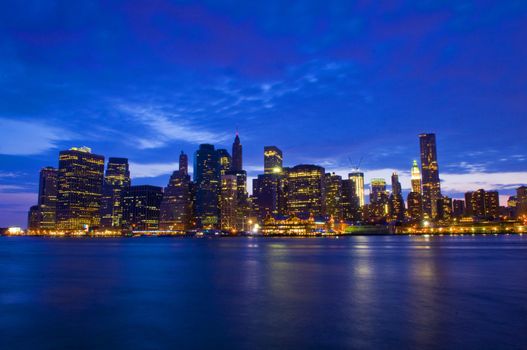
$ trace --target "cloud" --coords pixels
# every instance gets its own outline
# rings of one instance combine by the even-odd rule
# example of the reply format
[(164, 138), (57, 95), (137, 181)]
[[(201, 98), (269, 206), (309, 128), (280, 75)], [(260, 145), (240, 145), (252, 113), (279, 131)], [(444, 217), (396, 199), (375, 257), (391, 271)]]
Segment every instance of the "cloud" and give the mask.
[(472, 171), (474, 172), (460, 174), (452, 173), (446, 173), (440, 174), (442, 181), (442, 191), (451, 192), (459, 192), (459, 193), (476, 190), (482, 188), (486, 190), (511, 190), (516, 188), (523, 184), (527, 184), (527, 172), (482, 172)]
[(138, 147), (142, 149), (149, 149), (162, 147), (171, 141), (185, 141), (193, 144), (208, 143), (219, 143), (227, 139), (227, 135), (225, 134), (208, 131), (199, 126), (193, 125), (178, 113), (164, 111), (165, 107), (145, 105), (119, 104), (117, 109), (126, 113), (149, 130), (148, 135), (138, 139)]
[(178, 169), (178, 162), (170, 163), (148, 163), (144, 164), (132, 162), (129, 163), (131, 178), (150, 178), (170, 174), (174, 171)]
[(67, 131), (58, 127), (54, 127), (35, 121), (22, 121), (0, 118), (0, 154), (9, 155), (30, 155), (39, 154), (57, 147), (57, 142), (64, 140), (68, 140), (73, 136)]

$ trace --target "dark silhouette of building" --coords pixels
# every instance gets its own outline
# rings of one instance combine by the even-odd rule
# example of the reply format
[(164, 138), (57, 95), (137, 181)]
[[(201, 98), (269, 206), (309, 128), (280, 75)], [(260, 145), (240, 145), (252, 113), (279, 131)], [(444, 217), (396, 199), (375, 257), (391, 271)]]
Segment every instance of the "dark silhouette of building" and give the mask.
[(44, 230), (51, 230), (56, 228), (56, 213), (58, 189), (58, 169), (51, 167), (46, 167), (40, 170), (38, 203), (38, 228)]
[(280, 173), (282, 172), (283, 164), (283, 158), (282, 151), (278, 147), (274, 146), (264, 146), (264, 174)]
[(463, 216), (464, 214), (466, 209), (465, 208), (465, 202), (464, 200), (454, 199), (453, 202), (453, 217), (458, 218), (464, 217)]
[(130, 230), (157, 230), (159, 227), (159, 223), (160, 207), (163, 195), (162, 188), (160, 187), (148, 185), (142, 185), (138, 186), (131, 186), (123, 192), (123, 227)]
[(420, 193), (416, 192), (410, 192), (407, 197), (407, 207), (408, 205), (407, 215), (410, 221), (414, 221), (415, 222), (419, 221), (423, 219), (423, 215), (422, 196)]
[(220, 219), (219, 197), (220, 195), (220, 168), (218, 159), (218, 155), (213, 145), (207, 144), (202, 144), (196, 152), (194, 159), (194, 170), (195, 196), (194, 211), (196, 219), (196, 223), (198, 227), (219, 227)]
[(433, 219), (437, 216), (438, 205), (438, 201), (441, 197), (441, 193), (439, 173), (436, 145), (436, 139), (435, 134), (430, 133), (430, 134), (419, 134), (422, 175), (423, 209), (424, 213)]
[(324, 214), (324, 168), (313, 165), (297, 165), (286, 172), (287, 178), (286, 185), (286, 193), (287, 209), (290, 215), (309, 214), (317, 216)]
[(63, 230), (77, 230), (86, 229), (99, 226), (100, 222), (100, 209), (104, 171), (104, 156), (92, 154), (90, 149), (86, 147), (82, 147), (60, 152), (59, 157), (58, 191), (56, 216), (57, 218), (57, 228)]
[(391, 220), (401, 222), (405, 219), (405, 208), (404, 199), (402, 195), (402, 189), (399, 180), (398, 174), (394, 172), (391, 177), (392, 192), (389, 198), (389, 207)]
[(173, 172), (170, 178), (167, 186), (164, 191), (162, 202), (160, 208), (160, 229), (165, 230), (185, 230), (191, 228), (192, 211), (192, 204), (191, 181), (188, 172), (188, 160), (187, 155), (182, 152), (179, 159), (179, 170)]
[(38, 230), (39, 228), (40, 220), (39, 205), (35, 205), (30, 207), (28, 214), (28, 229), (31, 230)]
[(236, 134), (235, 139), (232, 146), (232, 170), (235, 171), (242, 171), (243, 169), (242, 154), (242, 144), (241, 146), (239, 135), (237, 131)]
[(341, 199), (342, 213), (343, 219), (347, 221), (359, 221), (362, 217), (361, 212), (362, 208), (360, 206), (359, 202), (359, 198), (356, 194), (355, 181), (351, 179), (342, 179), (342, 195)]
[(527, 188), (526, 186), (522, 186), (516, 189), (516, 215), (517, 217), (521, 217), (525, 215), (527, 215)]
[(123, 192), (129, 187), (131, 183), (128, 159), (126, 158), (109, 157), (108, 163), (105, 175), (103, 187), (103, 196), (101, 204), (101, 227), (108, 229), (120, 229), (122, 226), (122, 219), (123, 213), (122, 198)]

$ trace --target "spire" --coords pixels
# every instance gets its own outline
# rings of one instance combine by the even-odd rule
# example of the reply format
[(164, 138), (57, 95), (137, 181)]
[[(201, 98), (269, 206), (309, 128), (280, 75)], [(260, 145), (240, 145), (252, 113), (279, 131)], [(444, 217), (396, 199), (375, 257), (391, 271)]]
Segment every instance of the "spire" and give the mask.
[(232, 146), (232, 170), (235, 171), (240, 171), (243, 169), (242, 164), (242, 146), (240, 140), (238, 131), (236, 131), (236, 134), (235, 139)]
[(411, 170), (411, 178), (414, 179), (421, 179), (421, 176), (418, 164), (416, 160), (414, 160), (413, 163)]

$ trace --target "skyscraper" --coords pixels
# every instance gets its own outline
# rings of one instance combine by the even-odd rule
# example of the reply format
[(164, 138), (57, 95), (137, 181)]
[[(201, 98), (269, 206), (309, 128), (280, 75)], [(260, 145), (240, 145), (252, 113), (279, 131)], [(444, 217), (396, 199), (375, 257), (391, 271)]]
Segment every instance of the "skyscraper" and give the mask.
[(420, 151), (422, 174), (423, 210), (432, 219), (436, 217), (438, 208), (437, 203), (441, 197), (441, 193), (439, 173), (436, 146), (436, 139), (435, 134), (432, 133), (428, 134), (419, 134), (420, 146)]
[(221, 218), (221, 229), (229, 231), (237, 231), (242, 228), (237, 225), (238, 221), (238, 191), (237, 180), (236, 175), (233, 174), (221, 175), (221, 198), (220, 202)]
[(59, 152), (59, 159), (58, 187), (57, 206), (57, 227), (62, 230), (77, 230), (99, 226), (100, 220), (100, 204), (102, 196), (102, 190), (104, 170), (104, 156), (92, 154), (90, 148), (85, 147), (81, 147)]
[(123, 227), (130, 230), (155, 230), (159, 229), (159, 221), (160, 207), (163, 195), (162, 188), (160, 187), (148, 185), (142, 185), (138, 186), (131, 186), (123, 192)]
[(188, 157), (182, 152), (179, 159), (179, 170), (173, 172), (168, 184), (163, 193), (163, 197), (160, 208), (160, 229), (165, 230), (185, 230), (191, 227), (191, 218), (192, 200), (190, 176), (188, 174)]
[(356, 171), (358, 172), (355, 172), (349, 173), (348, 178), (352, 183), (355, 195), (358, 200), (358, 203), (360, 207), (361, 207), (365, 205), (364, 184), (364, 173)]
[(58, 188), (58, 170), (52, 167), (46, 167), (40, 170), (38, 205), (38, 229), (48, 230), (55, 229), (56, 225), (56, 212)]
[(388, 194), (386, 190), (386, 181), (381, 178), (373, 178), (370, 182), (371, 189), (370, 192), (370, 204), (371, 216), (378, 220), (385, 217), (388, 213), (389, 205), (389, 199)]
[(520, 187), (516, 189), (516, 216), (519, 217), (526, 215), (527, 215), (527, 187), (525, 186), (520, 186)]
[(343, 218), (342, 195), (342, 177), (333, 173), (325, 173), (324, 186), (325, 184), (324, 194), (325, 204), (324, 202), (325, 210), (325, 214), (331, 217), (335, 220), (339, 221)]
[(129, 187), (131, 183), (129, 167), (127, 158), (120, 158), (110, 157), (108, 163), (105, 175), (103, 187), (103, 196), (101, 204), (101, 227), (109, 229), (120, 229), (122, 225), (122, 215), (123, 210), (122, 205), (122, 197), (123, 191)]
[(407, 214), (408, 218), (412, 221), (416, 222), (422, 220), (423, 216), (422, 197), (421, 193), (415, 192), (410, 192), (407, 197), (407, 208), (408, 206)]
[(284, 211), (284, 209), (281, 205), (281, 200), (283, 197), (283, 177), (281, 173), (260, 174), (253, 182), (253, 193), (254, 203), (257, 213), (258, 219), (262, 220), (270, 215), (276, 215)]
[(219, 206), (220, 184), (220, 168), (218, 160), (218, 155), (213, 145), (207, 144), (201, 144), (195, 154), (194, 161), (195, 200), (195, 215), (198, 227), (218, 227), (220, 211)]
[(391, 219), (395, 221), (404, 221), (405, 211), (404, 200), (402, 194), (401, 183), (400, 185), (398, 174), (394, 172), (391, 177), (392, 193), (389, 199), (390, 211)]
[(264, 173), (267, 174), (278, 173), (282, 172), (283, 162), (283, 158), (282, 151), (278, 147), (274, 146), (264, 146)]
[(232, 170), (232, 160), (231, 156), (226, 149), (217, 149), (217, 160), (218, 158), (220, 176), (224, 175), (228, 172)]
[(313, 165), (297, 165), (287, 171), (287, 209), (290, 215), (294, 215), (303, 214), (322, 215), (324, 207), (324, 168)]
[(28, 212), (28, 221), (27, 226), (29, 230), (37, 230), (39, 229), (40, 215), (39, 210), (39, 206), (37, 205), (33, 205), (35, 206), (31, 206)]
[(241, 146), (239, 135), (237, 131), (236, 134), (235, 139), (232, 146), (232, 170), (235, 171), (239, 171), (243, 170), (242, 155), (242, 144)]
[(421, 176), (421, 175), (418, 164), (416, 160), (414, 160), (413, 163), (411, 170), (411, 186), (412, 192), (418, 193), (420, 194), (422, 193)]

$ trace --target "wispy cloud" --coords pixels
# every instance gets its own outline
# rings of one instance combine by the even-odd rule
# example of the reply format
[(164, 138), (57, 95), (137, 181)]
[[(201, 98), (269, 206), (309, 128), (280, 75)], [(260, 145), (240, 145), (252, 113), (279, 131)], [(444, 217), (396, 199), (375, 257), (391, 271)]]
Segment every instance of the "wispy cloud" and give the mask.
[(170, 174), (174, 171), (178, 169), (178, 163), (142, 163), (130, 162), (129, 166), (132, 179), (133, 178), (150, 178)]
[(73, 135), (68, 131), (58, 127), (50, 126), (44, 123), (37, 121), (22, 121), (3, 118), (0, 118), (0, 154), (11, 155), (30, 155), (39, 154), (51, 149), (56, 148), (59, 141), (67, 140), (71, 139)]
[(200, 126), (194, 125), (187, 121), (181, 114), (165, 110), (166, 106), (141, 105), (127, 104), (120, 104), (117, 106), (120, 111), (125, 113), (144, 126), (148, 132), (142, 137), (138, 139), (138, 147), (142, 149), (158, 148), (166, 145), (171, 141), (182, 141), (194, 144), (207, 143), (218, 143), (226, 140), (228, 135), (205, 130)]

